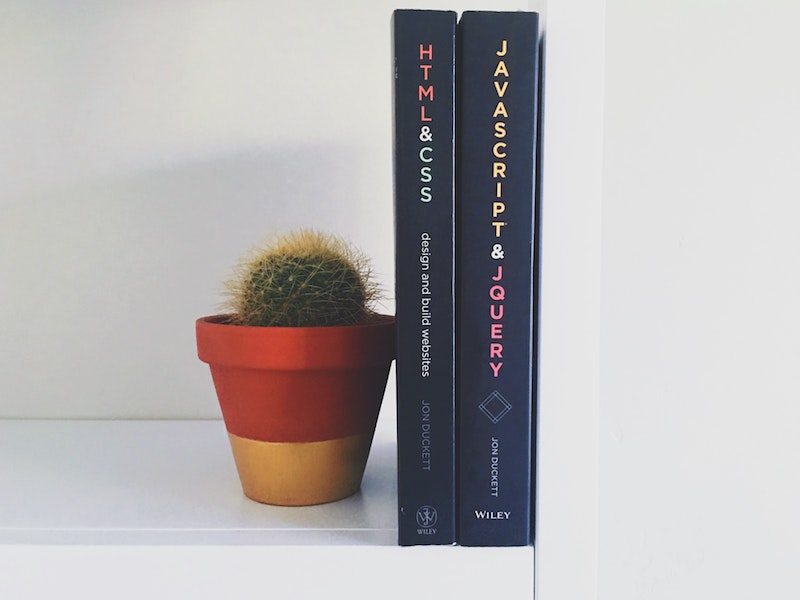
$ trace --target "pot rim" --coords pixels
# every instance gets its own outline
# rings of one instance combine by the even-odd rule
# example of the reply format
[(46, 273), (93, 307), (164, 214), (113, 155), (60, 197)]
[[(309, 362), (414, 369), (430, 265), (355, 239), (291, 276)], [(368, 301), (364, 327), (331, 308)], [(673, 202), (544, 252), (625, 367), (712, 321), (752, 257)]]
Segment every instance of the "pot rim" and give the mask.
[(395, 322), (395, 316), (378, 313), (372, 313), (371, 317), (374, 321), (349, 325), (329, 326), (292, 327), (286, 326), (255, 326), (232, 323), (233, 315), (226, 313), (217, 314), (200, 317), (196, 322), (203, 322), (215, 325), (226, 326), (231, 326), (247, 330), (292, 330), (300, 332), (307, 330), (328, 330), (362, 328), (368, 328), (392, 326)]
[(395, 317), (391, 315), (377, 314), (376, 322), (343, 326), (301, 327), (264, 327), (230, 324), (230, 315), (218, 314), (202, 317), (196, 320), (196, 332), (198, 356), (200, 360), (214, 366), (283, 370), (303, 370), (350, 369), (390, 364), (396, 355), (395, 340)]

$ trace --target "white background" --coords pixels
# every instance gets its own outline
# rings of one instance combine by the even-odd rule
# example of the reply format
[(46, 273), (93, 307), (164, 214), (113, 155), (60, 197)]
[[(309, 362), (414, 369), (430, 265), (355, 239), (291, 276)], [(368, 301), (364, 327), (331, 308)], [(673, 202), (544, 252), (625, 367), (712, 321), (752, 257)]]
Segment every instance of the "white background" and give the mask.
[(606, 37), (601, 350), (599, 598), (616, 600), (800, 598), (800, 516), (800, 312), (800, 241), (796, 232), (800, 214), (800, 39), (797, 35), (800, 5), (791, 1), (739, 2), (670, 0), (644, 2), (608, 0)]
[(0, 195), (3, 218), (0, 227), (0, 339), (4, 359), (0, 365), (0, 417), (218, 417), (219, 412), (205, 365), (195, 359), (194, 319), (217, 311), (222, 284), (239, 256), (271, 233), (301, 226), (323, 228), (351, 239), (374, 259), (375, 271), (391, 296), (392, 266), (390, 8), (384, 3), (258, 2), (176, 2), (5, 2), (0, 10), (0, 75), (5, 87), (0, 99)]
[[(800, 374), (800, 247), (796, 235), (800, 141), (800, 44), (795, 35), (800, 8), (788, 0), (763, 3), (607, 0), (603, 2), (549, 0), (548, 91), (545, 180), (540, 498), (537, 574), (541, 599), (798, 598), (800, 474)], [(112, 1), (78, 3), (6, 1), (0, 8), (0, 321), (0, 417), (215, 418), (219, 415), (206, 367), (195, 358), (193, 320), (216, 309), (221, 283), (237, 256), (271, 231), (298, 226), (324, 227), (348, 236), (374, 258), (376, 271), (390, 292), (392, 267), (389, 3)], [(431, 8), (528, 8), (527, 3), (495, 2), (480, 7), (436, 2)], [(594, 196), (603, 130), (602, 217)], [(595, 99), (605, 82), (604, 114)]]

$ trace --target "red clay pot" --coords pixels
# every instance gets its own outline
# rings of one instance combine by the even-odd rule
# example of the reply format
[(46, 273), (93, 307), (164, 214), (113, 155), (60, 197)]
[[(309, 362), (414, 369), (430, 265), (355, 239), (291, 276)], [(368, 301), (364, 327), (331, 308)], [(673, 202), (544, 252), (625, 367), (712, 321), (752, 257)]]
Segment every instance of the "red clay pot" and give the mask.
[(281, 505), (308, 505), (334, 501), (354, 494), (360, 487), (391, 363), (395, 356), (395, 317), (381, 316), (372, 324), (338, 327), (253, 327), (229, 324), (226, 314), (197, 319), (196, 330), (199, 359), (209, 364), (244, 493), (255, 501)]

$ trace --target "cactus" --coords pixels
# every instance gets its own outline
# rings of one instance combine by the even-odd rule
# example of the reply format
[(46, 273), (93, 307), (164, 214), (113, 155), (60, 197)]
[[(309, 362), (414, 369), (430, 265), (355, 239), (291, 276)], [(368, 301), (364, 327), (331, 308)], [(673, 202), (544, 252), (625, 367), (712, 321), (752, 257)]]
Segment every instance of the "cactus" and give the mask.
[(369, 260), (339, 237), (314, 231), (302, 230), (281, 237), (264, 247), (254, 251), (253, 255), (240, 263), (235, 279), (228, 283), (228, 300), (225, 307), (232, 313), (232, 322), (240, 325), (293, 327), (338, 326), (368, 322), (373, 314), (371, 307), (378, 294), (378, 290), (371, 277)]

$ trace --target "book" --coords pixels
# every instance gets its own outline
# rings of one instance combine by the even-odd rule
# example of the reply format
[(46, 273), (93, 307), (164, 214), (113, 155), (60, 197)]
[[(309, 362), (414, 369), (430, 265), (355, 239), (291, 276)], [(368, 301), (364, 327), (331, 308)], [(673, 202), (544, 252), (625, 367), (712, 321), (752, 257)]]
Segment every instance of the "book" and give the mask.
[(463, 14), (458, 25), (457, 56), (457, 212), (458, 234), (457, 287), (458, 332), (457, 337), (458, 371), (457, 379), (459, 544), (470, 546), (522, 546), (531, 542), (532, 474), (535, 345), (533, 337), (536, 188), (539, 63), (538, 13), (469, 11)]
[(394, 77), (395, 284), (397, 340), (396, 372), (398, 459), (398, 541), (400, 545), (454, 544), (456, 528), (455, 451), (455, 382), (454, 233), (455, 89), (454, 74), (456, 12), (424, 10), (396, 10), (393, 14)]

